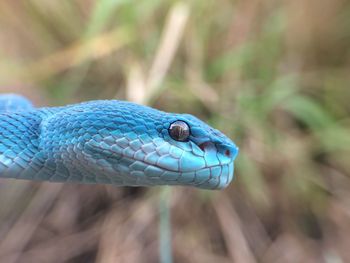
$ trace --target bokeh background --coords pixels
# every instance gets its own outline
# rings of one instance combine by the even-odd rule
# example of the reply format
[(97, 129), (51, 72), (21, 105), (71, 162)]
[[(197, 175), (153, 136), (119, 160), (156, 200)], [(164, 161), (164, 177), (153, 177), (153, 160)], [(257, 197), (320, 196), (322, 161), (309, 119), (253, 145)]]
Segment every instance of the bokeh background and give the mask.
[[(61, 1), (39, 0), (15, 1), (0, 1), (0, 91), (20, 93), (28, 97), (38, 106), (61, 105), (94, 99), (123, 99), (150, 105), (161, 110), (193, 113), (230, 136), (241, 149), (236, 164), (236, 179), (226, 190), (213, 192), (187, 188), (120, 188), (104, 186), (68, 185), (5, 180), (0, 181), (0, 263), (81, 262), (224, 262), (324, 262), (331, 263), (350, 262), (350, 117), (350, 3), (345, 0), (266, 0), (200, 0), (182, 1), (91, 0)], [(159, 251), (169, 251), (167, 236), (172, 242), (172, 254), (159, 255)], [(170, 227), (167, 220), (170, 211)]]

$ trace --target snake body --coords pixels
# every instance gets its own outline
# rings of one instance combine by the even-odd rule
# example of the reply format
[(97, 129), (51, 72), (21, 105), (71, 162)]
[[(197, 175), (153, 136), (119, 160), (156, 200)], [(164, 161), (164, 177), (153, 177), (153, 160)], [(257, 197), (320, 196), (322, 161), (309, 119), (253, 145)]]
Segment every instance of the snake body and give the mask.
[[(71, 182), (101, 184), (111, 184), (122, 186), (184, 185), (208, 189), (218, 189), (226, 187), (233, 180), (234, 160), (238, 153), (238, 149), (232, 141), (220, 132), (214, 129), (192, 115), (186, 114), (168, 113), (144, 106), (124, 101), (110, 100), (93, 101), (59, 107), (34, 108), (26, 98), (18, 95), (1, 95), (0, 100), (0, 177), (59, 182)], [(187, 141), (176, 141), (169, 134), (169, 126), (176, 121), (186, 122), (191, 130)]]

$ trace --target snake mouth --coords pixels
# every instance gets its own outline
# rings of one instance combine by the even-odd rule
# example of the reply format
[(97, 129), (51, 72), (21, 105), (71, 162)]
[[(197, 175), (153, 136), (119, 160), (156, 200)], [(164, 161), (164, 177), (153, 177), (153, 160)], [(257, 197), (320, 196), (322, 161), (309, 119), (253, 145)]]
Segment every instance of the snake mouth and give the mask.
[(126, 158), (133, 162), (130, 166), (131, 169), (130, 174), (141, 185), (147, 185), (151, 186), (158, 185), (189, 185), (204, 189), (210, 189), (212, 190), (225, 188), (232, 181), (234, 172), (233, 169), (233, 161), (223, 164), (209, 166), (199, 169), (186, 172), (167, 168), (141, 160), (126, 156)]
[(161, 180), (165, 182), (161, 184), (178, 185), (189, 185), (200, 188), (207, 189), (221, 189), (226, 187), (232, 181), (233, 177), (233, 162), (224, 166), (216, 165), (211, 167), (207, 167), (193, 172), (183, 172), (171, 173), (164, 171), (162, 175), (158, 177), (152, 176), (147, 178), (150, 183), (152, 184)]
[[(93, 143), (88, 145), (90, 153), (99, 155), (99, 158), (105, 160), (109, 163), (113, 173), (122, 174), (131, 177), (137, 181), (139, 185), (171, 184), (172, 185), (190, 185), (201, 188), (210, 189), (220, 189), (228, 185), (233, 176), (233, 160), (228, 161), (228, 157), (225, 162), (217, 162), (211, 166), (206, 162), (197, 169), (187, 169), (183, 170), (178, 165), (175, 169), (170, 165), (161, 165), (159, 162), (159, 155), (155, 155), (151, 153), (145, 154), (147, 153), (141, 154), (140, 150), (136, 151), (128, 151), (126, 147), (123, 151), (117, 151), (111, 147), (104, 144)], [(179, 161), (175, 157), (170, 160)], [(155, 156), (158, 158), (153, 158)]]
[(153, 145), (149, 146), (151, 144), (145, 144), (137, 149), (134, 149), (128, 145), (122, 147), (116, 144), (108, 144), (103, 141), (99, 142), (92, 140), (86, 143), (85, 152), (94, 156), (94, 159), (103, 159), (112, 163), (121, 163), (127, 159), (132, 160), (142, 166), (141, 162), (147, 166), (151, 165), (160, 169), (171, 172), (194, 172), (197, 170), (204, 168), (211, 168), (207, 164), (203, 157), (196, 156), (189, 152), (183, 150), (179, 153), (171, 150), (170, 146), (165, 150), (160, 147), (158, 148)]
[(150, 164), (148, 164), (146, 169), (142, 170), (134, 170), (130, 171), (130, 176), (134, 178), (138, 185), (146, 185), (150, 186), (159, 185), (188, 185), (200, 188), (207, 189), (212, 189), (212, 190), (225, 188), (233, 179), (233, 162), (225, 165), (215, 165), (210, 167), (206, 167), (195, 171), (187, 172), (176, 171), (172, 171)]

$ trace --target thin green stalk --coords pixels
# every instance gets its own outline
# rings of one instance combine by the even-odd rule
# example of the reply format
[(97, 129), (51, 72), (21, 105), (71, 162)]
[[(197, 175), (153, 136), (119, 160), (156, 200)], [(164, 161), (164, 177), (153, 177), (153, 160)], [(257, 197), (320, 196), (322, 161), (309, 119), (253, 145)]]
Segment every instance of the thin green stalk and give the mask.
[(167, 187), (165, 187), (161, 190), (160, 195), (160, 201), (159, 205), (160, 215), (159, 234), (159, 238), (160, 242), (159, 249), (160, 262), (163, 263), (172, 263), (173, 261), (172, 253), (171, 238), (171, 230), (170, 211), (171, 189), (172, 188)]

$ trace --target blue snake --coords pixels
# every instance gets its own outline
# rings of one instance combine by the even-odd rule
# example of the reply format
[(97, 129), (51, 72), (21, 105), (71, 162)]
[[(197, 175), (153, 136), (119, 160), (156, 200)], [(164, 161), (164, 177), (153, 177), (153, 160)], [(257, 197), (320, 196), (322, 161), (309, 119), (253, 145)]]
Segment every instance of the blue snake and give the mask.
[(138, 186), (181, 185), (209, 189), (220, 189), (225, 187), (232, 181), (234, 172), (234, 161), (239, 151), (234, 143), (223, 134), (190, 114), (169, 113), (125, 101), (107, 100), (92, 101), (60, 107), (51, 107), (35, 108), (30, 101), (19, 95), (7, 94), (0, 96), (0, 177), (33, 180), (59, 182), (71, 182), (95, 184), (111, 184), (119, 186)]

